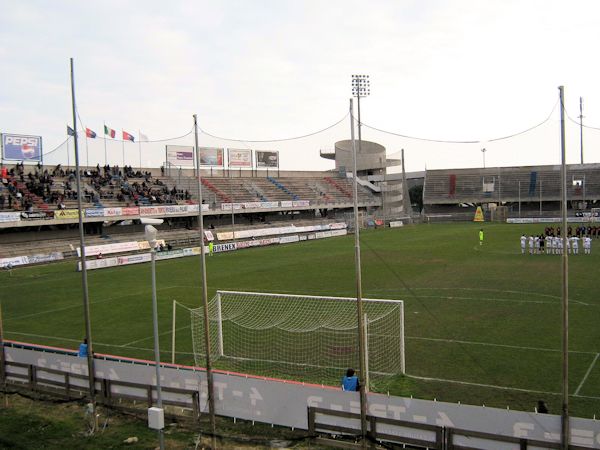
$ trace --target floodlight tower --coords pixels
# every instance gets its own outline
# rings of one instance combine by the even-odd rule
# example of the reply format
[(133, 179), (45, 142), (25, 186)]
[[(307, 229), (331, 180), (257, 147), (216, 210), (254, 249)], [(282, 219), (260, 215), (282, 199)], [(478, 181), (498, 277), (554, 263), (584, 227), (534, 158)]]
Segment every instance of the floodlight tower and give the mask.
[(481, 150), (483, 158), (483, 168), (485, 169), (486, 165), (485, 167), (485, 154), (487, 150), (485, 149), (487, 148), (482, 148)]
[(361, 97), (366, 97), (370, 95), (370, 84), (369, 75), (352, 75), (352, 95), (357, 98), (358, 122), (358, 153), (361, 154), (361, 123), (360, 100)]
[[(369, 382), (367, 365), (366, 346), (365, 319), (363, 315), (362, 298), (361, 266), (360, 249), (360, 230), (358, 215), (357, 161), (357, 152), (356, 145), (354, 141), (354, 123), (352, 102), (352, 98), (350, 101), (351, 125), (351, 131), (353, 154), (353, 179), (354, 213), (355, 253), (356, 287), (358, 329), (359, 349), (359, 368), (360, 374), (363, 379), (360, 385), (360, 399), (361, 429), (363, 448), (366, 448), (367, 426), (367, 420), (366, 416), (367, 408), (367, 400), (366, 393), (368, 390)], [(352, 96), (357, 98), (358, 110), (358, 153), (360, 153), (361, 141), (360, 98), (370, 95), (370, 84), (368, 75), (352, 75)]]

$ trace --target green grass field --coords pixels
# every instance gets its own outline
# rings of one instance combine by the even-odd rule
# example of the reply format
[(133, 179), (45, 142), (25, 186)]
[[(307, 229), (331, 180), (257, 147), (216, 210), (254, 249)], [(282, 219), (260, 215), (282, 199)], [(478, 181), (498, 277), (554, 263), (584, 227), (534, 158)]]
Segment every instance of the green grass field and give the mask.
[[(364, 231), (361, 235), (363, 296), (405, 300), (406, 324), (406, 360), (408, 376), (391, 379), (376, 387), (393, 394), (455, 402), (532, 410), (538, 399), (545, 399), (552, 413), (560, 413), (561, 371), (561, 257), (553, 255), (520, 255), (519, 238), (522, 232), (542, 232), (542, 225), (484, 224), (485, 246), (478, 246), (478, 224), (416, 225), (397, 229)], [(335, 296), (355, 296), (353, 236), (218, 254), (206, 259), (209, 299), (218, 290), (237, 290)], [(81, 279), (73, 261), (1, 273), (4, 331), (7, 339), (75, 348), (84, 336)], [(88, 272), (93, 341), (96, 352), (152, 359), (151, 273), (149, 264)], [(600, 300), (597, 295), (600, 271), (600, 241), (594, 241), (593, 255), (570, 256), (570, 361), (569, 382), (572, 414), (584, 417), (600, 416)], [(196, 257), (158, 262), (157, 273), (162, 359), (170, 362), (172, 299), (191, 308), (201, 306), (200, 259)], [(189, 316), (179, 309), (177, 324), (177, 363), (190, 364), (193, 360)]]

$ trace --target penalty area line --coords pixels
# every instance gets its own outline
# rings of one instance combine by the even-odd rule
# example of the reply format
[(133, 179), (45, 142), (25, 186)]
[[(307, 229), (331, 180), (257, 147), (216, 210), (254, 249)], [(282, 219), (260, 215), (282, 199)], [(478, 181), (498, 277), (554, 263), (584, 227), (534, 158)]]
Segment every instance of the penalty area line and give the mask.
[[(475, 345), (497, 347), (508, 348), (520, 350), (544, 351), (551, 352), (560, 352), (563, 350), (557, 349), (544, 348), (521, 346), (503, 344), (469, 341), (449, 339), (433, 338), (414, 336), (406, 336), (406, 339), (420, 340), (437, 342), (454, 343), (458, 344)], [(576, 354), (597, 354), (594, 352), (578, 351), (574, 350), (570, 350), (569, 353)]]
[[(464, 385), (469, 386), (474, 386), (486, 388), (504, 390), (536, 394), (555, 395), (562, 395), (562, 393), (558, 392), (545, 391), (503, 386), (471, 382), (462, 381), (445, 379), (428, 377), (406, 374), (407, 377), (424, 381), (430, 381)], [(600, 397), (594, 396), (588, 396), (573, 394), (569, 395), (573, 397), (593, 399), (600, 399)]]
[[(148, 336), (143, 338), (139, 339), (120, 345), (117, 346), (119, 347), (128, 347), (134, 344), (153, 338), (153, 336)], [(178, 331), (192, 327), (189, 324), (185, 326), (178, 328), (176, 328), (175, 331)], [(168, 334), (172, 334), (172, 330), (169, 330), (158, 334), (161, 336)]]
[(576, 390), (574, 394), (576, 396), (578, 396), (579, 392), (583, 386), (591, 372), (595, 364), (600, 356), (600, 353), (596, 353), (595, 357), (589, 367), (587, 371), (579, 385)]

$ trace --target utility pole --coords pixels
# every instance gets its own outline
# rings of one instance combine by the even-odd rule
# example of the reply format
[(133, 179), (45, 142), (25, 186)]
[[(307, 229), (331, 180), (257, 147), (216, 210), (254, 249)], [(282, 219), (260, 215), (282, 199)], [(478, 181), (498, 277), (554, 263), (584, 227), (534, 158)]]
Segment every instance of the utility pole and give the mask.
[(75, 158), (76, 179), (78, 214), (79, 235), (80, 247), (80, 260), (82, 276), (83, 304), (86, 337), (88, 348), (87, 356), (89, 392), (90, 400), (92, 404), (94, 417), (96, 412), (95, 375), (91, 329), (89, 306), (88, 287), (86, 260), (86, 251), (84, 233), (82, 199), (81, 180), (79, 159), (75, 94), (74, 75), (74, 63), (72, 57), (70, 61), (71, 85), (73, 126), (74, 134)]
[(197, 117), (194, 113), (195, 147), (196, 164), (197, 172), (198, 200), (199, 209), (198, 214), (200, 237), (201, 259), (202, 305), (203, 303), (204, 334), (206, 357), (207, 389), (207, 395), (209, 410), (209, 416), (213, 443), (216, 438), (216, 427), (214, 397), (214, 386), (211, 359), (211, 351), (209, 325), (209, 316), (206, 267), (206, 252), (204, 242), (204, 234), (202, 202), (202, 189), (200, 163), (198, 147), (198, 134)]
[(562, 358), (563, 362), (562, 373), (562, 399), (561, 422), (561, 450), (568, 450), (570, 438), (569, 412), (568, 363), (568, 337), (569, 333), (568, 324), (568, 271), (567, 232), (567, 185), (565, 130), (564, 115), (564, 86), (559, 86), (560, 104), (561, 142), (561, 185), (562, 229), (563, 251), (561, 261), (562, 259)]
[(485, 162), (485, 154), (487, 150), (485, 149), (487, 148), (482, 148), (481, 150), (483, 157), (483, 168), (485, 168), (486, 167)]
[(578, 118), (580, 119), (580, 158), (582, 166), (584, 164), (583, 151), (583, 130), (582, 119), (584, 118), (583, 113), (583, 101), (581, 96), (580, 99), (580, 114)]

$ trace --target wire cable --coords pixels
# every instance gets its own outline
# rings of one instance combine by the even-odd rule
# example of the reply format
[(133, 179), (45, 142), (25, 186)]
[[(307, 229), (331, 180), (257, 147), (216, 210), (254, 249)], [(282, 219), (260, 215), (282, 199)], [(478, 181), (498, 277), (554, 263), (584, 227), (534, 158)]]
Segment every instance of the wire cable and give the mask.
[(579, 126), (581, 126), (584, 128), (598, 130), (600, 131), (600, 127), (597, 127), (583, 124), (572, 118), (569, 114), (566, 108), (565, 107), (565, 112), (568, 119), (572, 122)]
[(336, 126), (342, 122), (348, 117), (349, 113), (347, 112), (341, 119), (330, 125), (320, 130), (303, 135), (293, 137), (276, 139), (258, 140), (240, 139), (223, 137), (212, 134), (203, 129), (199, 127), (201, 133), (214, 138), (228, 141), (246, 143), (268, 143), (288, 141), (297, 140), (309, 137), (321, 133), (330, 129)]
[(48, 152), (44, 152), (43, 156), (47, 156), (51, 154), (56, 151), (57, 151), (61, 148), (67, 143), (70, 138), (70, 136), (63, 141), (63, 142), (58, 145), (53, 149)]
[(557, 100), (548, 116), (544, 120), (539, 123), (524, 130), (505, 136), (482, 140), (483, 139), (475, 140), (446, 140), (427, 138), (412, 136), (385, 130), (369, 125), (361, 121), (361, 125), (376, 131), (404, 138), (422, 141), (439, 143), (458, 144), (476, 144), (504, 140), (518, 136), (529, 132), (541, 126), (549, 121), (554, 113), (558, 104), (558, 100)]
[[(147, 143), (153, 143), (166, 142), (181, 139), (188, 136), (194, 132), (193, 126), (187, 133), (180, 136), (166, 138), (162, 139), (150, 140), (145, 140), (141, 141), (141, 139), (138, 135), (138, 142)], [(123, 139), (109, 139), (104, 136), (100, 137), (97, 133), (95, 139), (101, 139), (109, 141), (115, 141), (119, 142), (124, 141)], [(78, 108), (76, 108), (76, 113), (80, 123), (83, 128), (86, 128), (80, 116)]]

